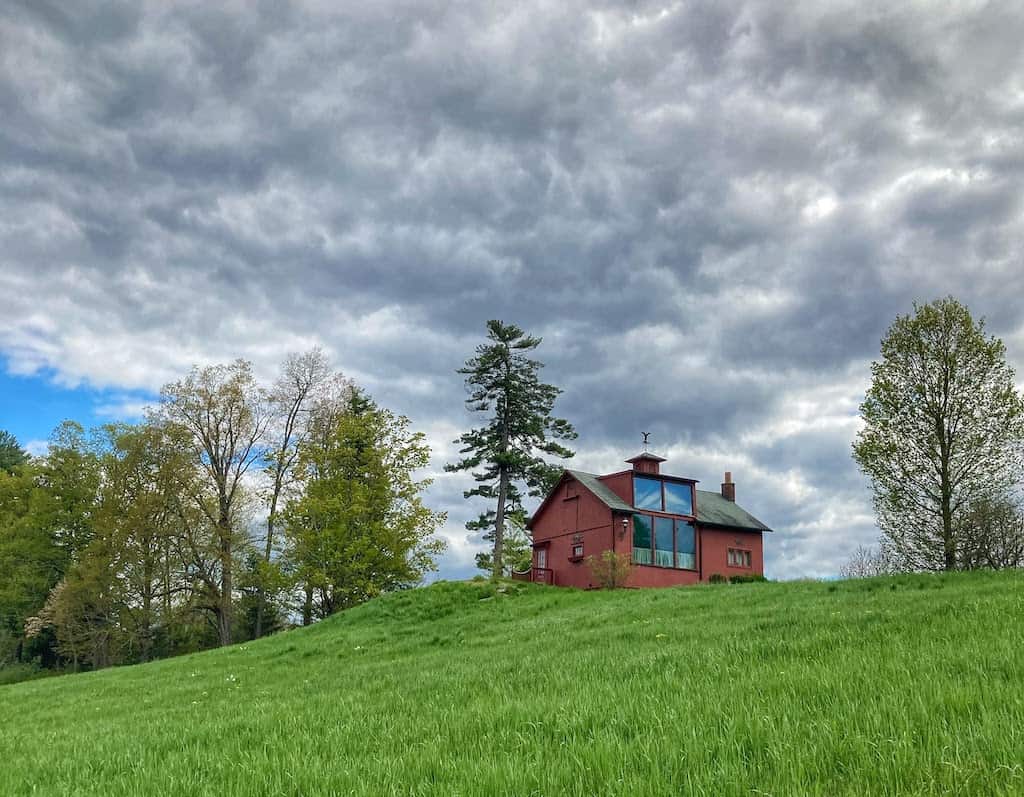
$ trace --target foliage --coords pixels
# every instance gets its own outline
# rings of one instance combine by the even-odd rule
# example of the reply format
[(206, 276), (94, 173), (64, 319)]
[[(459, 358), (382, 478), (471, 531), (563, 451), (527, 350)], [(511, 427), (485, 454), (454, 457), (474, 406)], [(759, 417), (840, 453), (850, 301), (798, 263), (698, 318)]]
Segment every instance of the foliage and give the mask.
[[(540, 381), (539, 372), (543, 364), (526, 356), (540, 345), (542, 339), (530, 336), (516, 326), (492, 319), (487, 325), (489, 343), (478, 345), (476, 354), (457, 372), (465, 376), (468, 390), (467, 408), (486, 415), (485, 424), (462, 435), (456, 441), (464, 458), (445, 467), (450, 472), (470, 470), (478, 486), (465, 492), (465, 497), (479, 497), (494, 501), (492, 571), (496, 578), (504, 572), (504, 537), (508, 511), (520, 503), (520, 484), (533, 496), (544, 495), (557, 479), (559, 469), (547, 462), (542, 455), (566, 458), (573, 456), (573, 452), (556, 441), (575, 439), (576, 434), (569, 421), (552, 416), (554, 404), (561, 390)], [(478, 518), (470, 529), (479, 529), (482, 520)]]
[(279, 506), (291, 493), (297, 485), (295, 473), (302, 447), (314, 431), (313, 425), (318, 415), (322, 417), (328, 414), (347, 397), (353, 385), (339, 374), (332, 372), (326, 355), (318, 348), (305, 353), (289, 355), (282, 365), (279, 377), (268, 393), (270, 416), (268, 428), (268, 445), (264, 454), (265, 472), (269, 482), (265, 492), (267, 504), (266, 532), (262, 562), (258, 564), (250, 562), (246, 574), (252, 593), (252, 608), (254, 612), (252, 636), (263, 636), (265, 613), (278, 614), (279, 607), (274, 602), (285, 594), (284, 575), (280, 562), (274, 561)]
[[(423, 508), (419, 492), (428, 484), (411, 475), (430, 458), (422, 436), (411, 433), (408, 420), (381, 410), (337, 375), (326, 373), (323, 358), (315, 352), (287, 359), (280, 382), (268, 392), (255, 382), (248, 362), (199, 369), (164, 389), (161, 406), (139, 424), (114, 424), (87, 432), (70, 421), (56, 429), (47, 452), (10, 470), (0, 468), (0, 666), (14, 671), (103, 668), (200, 650), (233, 639), (247, 639), (287, 626), (294, 617), (296, 590), (313, 589), (304, 576), (325, 574), (346, 579), (342, 587), (318, 581), (328, 612), (384, 590), (402, 588), (418, 582), (442, 544), (430, 536), (444, 516)], [(352, 472), (349, 510), (346, 523), (362, 524), (348, 539), (359, 544), (320, 549), (315, 571), (307, 560), (289, 559), (273, 533), (279, 500), (302, 501), (304, 488), (314, 483), (312, 500), (328, 499), (344, 462), (361, 464)], [(294, 479), (301, 452), (325, 457), (316, 479)], [(262, 539), (256, 518), (266, 518), (267, 537)], [(352, 426), (352, 415), (364, 413), (363, 426)], [(340, 423), (349, 423), (339, 444)]]
[(586, 558), (586, 563), (591, 572), (593, 578), (602, 589), (617, 589), (625, 585), (632, 570), (632, 565), (630, 555), (625, 553), (617, 553), (611, 550), (605, 550), (599, 557), (591, 555)]
[(846, 582), (768, 583), (751, 589), (571, 590), (514, 582), (443, 583), (387, 595), (307, 629), (153, 664), (0, 687), (0, 793), (74, 795), (200, 794), (493, 795), (725, 795), (1020, 794), (1024, 789), (1024, 704), (1024, 626), (1016, 622), (1024, 577), (1019, 571), (910, 575)]
[(1024, 438), (1024, 403), (1015, 388), (1013, 369), (1006, 363), (1004, 343), (985, 334), (984, 321), (975, 322), (966, 308), (951, 297), (921, 306), (915, 305), (915, 315), (897, 317), (881, 344), (881, 360), (872, 364), (872, 383), (860, 408), (864, 424), (854, 444), (854, 457), (872, 483), (875, 509), (888, 551), (902, 569), (952, 569), (965, 566), (964, 552), (969, 546), (963, 536), (970, 527), (965, 521), (971, 506), (988, 496), (1002, 492), (1021, 475), (1021, 443)]
[(982, 498), (971, 507), (964, 522), (967, 527), (962, 535), (965, 542), (962, 555), (962, 563), (965, 568), (987, 567), (995, 569), (1024, 567), (1024, 515), (1019, 504), (1006, 495)]
[(444, 550), (444, 541), (432, 535), (444, 522), (445, 514), (433, 512), (423, 504), (421, 494), (432, 481), (413, 477), (415, 473), (428, 465), (430, 453), (423, 434), (411, 432), (408, 419), (378, 407), (359, 390), (353, 389), (345, 412), (333, 418), (331, 428), (311, 437), (300, 453), (299, 467), (304, 489), (302, 497), (288, 502), (284, 514), (289, 545), (288, 553), (300, 583), (307, 585), (312, 617), (324, 617), (385, 592), (417, 585), (426, 572), (435, 568), (434, 557)]
[(763, 583), (768, 582), (768, 579), (764, 576), (760, 574), (740, 574), (729, 577), (729, 584)]
[(729, 579), (725, 575), (718, 573), (712, 573), (708, 579), (708, 583), (713, 584), (725, 584), (729, 583)]
[[(521, 506), (517, 506), (506, 514), (506, 527), (503, 539), (503, 576), (509, 576), (514, 572), (521, 572), (528, 569), (532, 563), (532, 539), (526, 527), (526, 515)], [(485, 541), (493, 543), (496, 512), (491, 510), (480, 515), (477, 520), (467, 522), (466, 526), (469, 531), (483, 531), (481, 538)], [(477, 568), (489, 573), (493, 573), (493, 546), (491, 550), (476, 553), (475, 560)]]
[(161, 403), (153, 422), (170, 427), (176, 436), (188, 441), (196, 468), (205, 476), (203, 483), (194, 485), (187, 496), (208, 522), (207, 536), (212, 545), (194, 544), (194, 551), (213, 550), (217, 557), (212, 561), (204, 557), (194, 563), (211, 598), (203, 607), (215, 617), (220, 644), (229, 644), (232, 639), (235, 550), (242, 542), (238, 521), (243, 479), (262, 454), (261, 446), (269, 420), (265, 393), (254, 380), (250, 362), (237, 360), (230, 364), (196, 368), (183, 380), (165, 385), (161, 393)]
[(0, 430), (0, 470), (12, 475), (20, 468), (27, 464), (30, 459), (28, 453), (20, 445), (14, 435), (4, 430)]
[(866, 578), (890, 574), (898, 572), (896, 565), (883, 547), (873, 548), (859, 546), (840, 569), (839, 576), (846, 579)]
[(53, 589), (93, 539), (97, 496), (100, 479), (98, 459), (78, 424), (66, 422), (55, 430), (47, 457), (19, 468), (12, 474), (0, 470), (0, 575), (0, 619), (8, 649), (0, 651), (0, 657), (23, 661), (38, 656), (51, 666), (57, 663), (49, 648), (52, 636), (40, 633), (33, 641), (24, 634), (25, 623), (41, 609)]

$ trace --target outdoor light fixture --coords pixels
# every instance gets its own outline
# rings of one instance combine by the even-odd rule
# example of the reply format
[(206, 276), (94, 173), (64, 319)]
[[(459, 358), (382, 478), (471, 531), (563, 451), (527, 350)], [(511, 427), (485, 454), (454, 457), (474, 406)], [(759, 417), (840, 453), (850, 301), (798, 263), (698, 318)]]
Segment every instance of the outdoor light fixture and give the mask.
[(628, 531), (628, 527), (629, 523), (628, 518), (623, 517), (622, 522), (622, 526), (620, 534), (620, 539), (624, 537)]

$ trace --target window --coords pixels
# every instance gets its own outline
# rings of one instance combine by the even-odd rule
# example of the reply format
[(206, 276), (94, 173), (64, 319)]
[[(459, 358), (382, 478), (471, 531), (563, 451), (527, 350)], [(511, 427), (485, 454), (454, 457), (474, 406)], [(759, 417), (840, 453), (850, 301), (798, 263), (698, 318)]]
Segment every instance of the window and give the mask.
[(634, 476), (634, 506), (639, 509), (644, 509), (680, 515), (693, 515), (693, 493), (691, 484), (665, 481), (648, 477)]
[(665, 504), (665, 512), (673, 514), (686, 515), (693, 515), (692, 500), (692, 485), (672, 482), (664, 482)]
[(542, 569), (546, 569), (547, 565), (547, 547), (543, 547), (536, 549), (537, 561), (537, 568)]
[(673, 542), (674, 522), (671, 518), (661, 517), (654, 517), (655, 531), (654, 564), (661, 567), (673, 567)]
[(729, 566), (745, 568), (752, 568), (751, 552), (746, 550), (735, 549), (729, 548), (727, 561)]
[(634, 477), (634, 503), (637, 508), (662, 511), (661, 480), (642, 477)]
[(633, 515), (633, 561), (638, 564), (651, 564), (652, 558), (651, 548), (652, 542), (652, 517), (647, 515)]
[(635, 564), (681, 569), (696, 570), (696, 538), (694, 524), (684, 520), (636, 513), (633, 517), (633, 560)]
[(582, 543), (576, 543), (572, 545), (572, 546), (570, 559), (577, 560), (583, 558), (584, 554), (584, 547)]
[(697, 570), (696, 555), (696, 538), (694, 525), (688, 522), (676, 521), (676, 568)]

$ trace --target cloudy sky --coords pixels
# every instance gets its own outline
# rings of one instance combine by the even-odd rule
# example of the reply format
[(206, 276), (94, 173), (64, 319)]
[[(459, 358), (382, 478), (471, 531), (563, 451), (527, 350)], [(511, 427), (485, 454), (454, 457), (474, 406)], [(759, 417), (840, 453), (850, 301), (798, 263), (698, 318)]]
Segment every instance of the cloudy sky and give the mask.
[[(1018, 373), (1024, 373), (1024, 219), (1021, 202), (1024, 137), (1024, 15), (1015, 3), (571, 2), (89, 3), (5, 0), (0, 10), (0, 422), (37, 451), (54, 425), (67, 416), (89, 424), (134, 416), (163, 384), (199, 364), (247, 357), (269, 378), (284, 354), (320, 344), (383, 404), (409, 415), (434, 445), (436, 468), (456, 455), (450, 441), (470, 422), (457, 369), (482, 338), (485, 320), (500, 317), (542, 336), (546, 378), (565, 389), (557, 409), (580, 431), (575, 467), (608, 473), (637, 451), (644, 430), (671, 471), (716, 490), (725, 468), (734, 472), (740, 504), (778, 531), (766, 542), (768, 574), (776, 578), (832, 574), (853, 548), (876, 537), (866, 486), (848, 456), (872, 359), (890, 321), (919, 302), (954, 293), (1004, 339)], [(476, 547), (460, 526), (475, 510), (460, 499), (468, 477), (440, 476), (430, 499), (450, 512), (443, 576), (469, 575)]]

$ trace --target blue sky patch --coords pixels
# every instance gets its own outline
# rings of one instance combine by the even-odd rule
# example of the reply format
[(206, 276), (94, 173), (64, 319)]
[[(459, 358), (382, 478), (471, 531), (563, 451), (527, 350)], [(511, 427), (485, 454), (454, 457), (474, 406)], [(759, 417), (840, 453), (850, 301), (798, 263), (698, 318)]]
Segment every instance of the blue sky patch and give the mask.
[(34, 453), (39, 453), (39, 443), (48, 439), (54, 428), (66, 419), (73, 419), (88, 428), (114, 421), (138, 419), (144, 405), (155, 401), (155, 396), (146, 393), (92, 388), (83, 385), (75, 388), (62, 387), (54, 379), (52, 373), (40, 372), (30, 376), (9, 374), (6, 370), (0, 371), (0, 427), (14, 434), (22, 445), (31, 447)]

